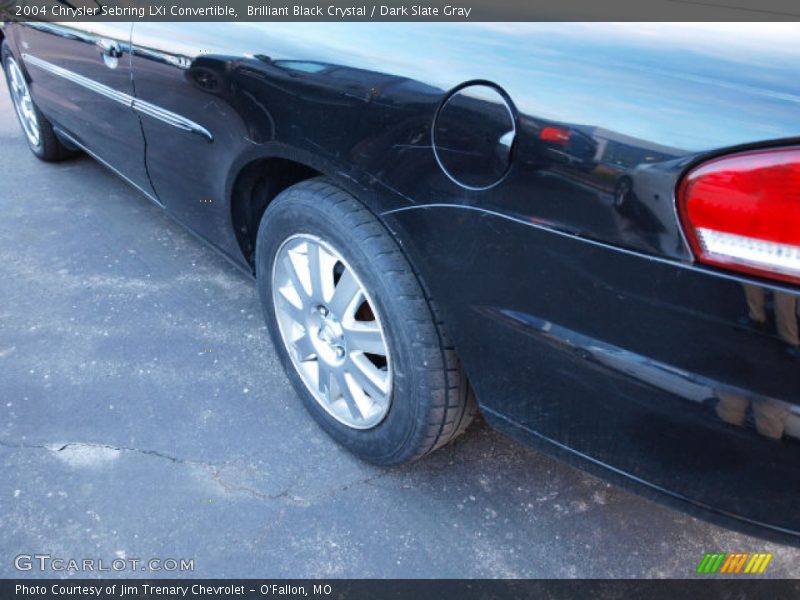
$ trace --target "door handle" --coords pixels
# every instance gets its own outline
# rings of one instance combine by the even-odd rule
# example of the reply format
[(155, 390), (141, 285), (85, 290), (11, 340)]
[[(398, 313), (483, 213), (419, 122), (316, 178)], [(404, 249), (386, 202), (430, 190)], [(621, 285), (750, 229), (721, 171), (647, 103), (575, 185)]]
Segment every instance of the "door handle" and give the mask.
[(123, 53), (121, 45), (116, 41), (105, 39), (100, 39), (96, 41), (96, 45), (100, 50), (102, 54), (111, 58), (121, 58)]

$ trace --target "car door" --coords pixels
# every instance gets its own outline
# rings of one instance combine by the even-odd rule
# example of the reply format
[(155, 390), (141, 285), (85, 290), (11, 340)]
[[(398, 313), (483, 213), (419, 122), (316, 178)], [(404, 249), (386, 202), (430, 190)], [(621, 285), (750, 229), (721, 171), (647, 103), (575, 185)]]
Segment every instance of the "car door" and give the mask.
[[(180, 222), (212, 243), (230, 257), (240, 260), (241, 254), (230, 224), (230, 213), (225, 201), (227, 179), (232, 163), (243, 151), (265, 136), (253, 130), (253, 123), (265, 117), (251, 114), (231, 82), (238, 54), (236, 23), (160, 23), (135, 23), (132, 35), (132, 69), (136, 90), (136, 102), (152, 109), (141, 113), (142, 128), (147, 142), (147, 168), (153, 185), (168, 211)], [(241, 117), (242, 111), (251, 116)]]
[(79, 23), (59, 24), (30, 22), (20, 29), (20, 46), (23, 62), (30, 76), (33, 95), (38, 106), (59, 130), (154, 199), (155, 195), (149, 181), (144, 163), (145, 147), (139, 118), (133, 107), (134, 92), (130, 66), (130, 23)]

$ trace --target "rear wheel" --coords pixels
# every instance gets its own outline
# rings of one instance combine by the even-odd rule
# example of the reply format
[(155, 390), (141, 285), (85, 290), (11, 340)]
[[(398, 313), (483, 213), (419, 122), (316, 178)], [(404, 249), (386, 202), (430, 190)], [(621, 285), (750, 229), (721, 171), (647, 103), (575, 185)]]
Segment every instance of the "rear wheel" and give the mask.
[(353, 197), (321, 178), (299, 183), (280, 194), (266, 209), (258, 234), (256, 256), (258, 288), (272, 339), (291, 381), (312, 416), (337, 441), (363, 459), (380, 465), (398, 464), (418, 458), (449, 442), (464, 430), (476, 412), (476, 404), (454, 353), (417, 279), (397, 245), (377, 219)]
[(27, 81), (19, 64), (12, 54), (8, 42), (2, 41), (2, 61), (5, 75), (14, 108), (30, 149), (39, 158), (45, 161), (58, 161), (68, 157), (73, 154), (56, 136), (51, 123), (44, 116), (33, 101)]

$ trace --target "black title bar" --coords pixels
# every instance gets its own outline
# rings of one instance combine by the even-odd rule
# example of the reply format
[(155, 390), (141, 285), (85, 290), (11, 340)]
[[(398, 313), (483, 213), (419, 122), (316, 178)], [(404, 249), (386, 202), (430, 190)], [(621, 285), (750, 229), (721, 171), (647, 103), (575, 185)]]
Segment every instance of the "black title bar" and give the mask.
[(189, 1), (141, 0), (0, 0), (0, 20), (91, 21), (404, 21), (471, 21), (476, 22), (499, 21), (800, 21), (800, 4), (795, 0), (762, 0), (757, 4), (744, 0), (583, 0), (381, 0), (377, 1), (355, 0), (296, 0), (195, 0)]

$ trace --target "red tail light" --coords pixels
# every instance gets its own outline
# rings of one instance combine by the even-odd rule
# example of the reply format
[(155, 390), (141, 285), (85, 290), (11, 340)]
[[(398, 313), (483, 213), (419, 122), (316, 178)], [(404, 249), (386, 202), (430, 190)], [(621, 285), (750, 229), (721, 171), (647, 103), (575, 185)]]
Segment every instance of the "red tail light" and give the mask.
[(699, 261), (739, 271), (800, 284), (800, 148), (751, 152), (713, 160), (698, 167), (688, 173), (679, 187), (678, 200), (682, 221), (690, 243)]
[(557, 127), (543, 127), (540, 132), (540, 139), (543, 141), (556, 143), (561, 145), (565, 145), (570, 140), (571, 134), (569, 130)]

